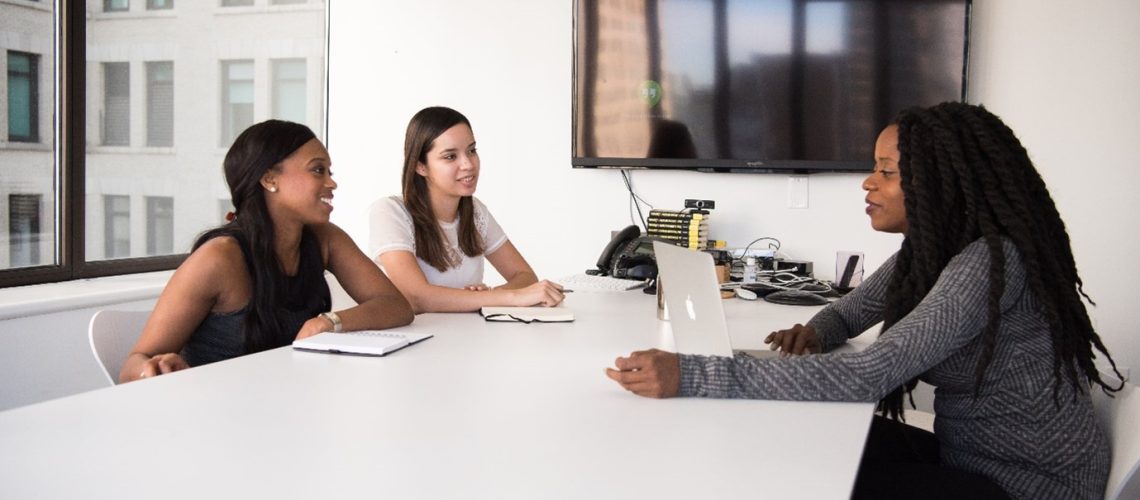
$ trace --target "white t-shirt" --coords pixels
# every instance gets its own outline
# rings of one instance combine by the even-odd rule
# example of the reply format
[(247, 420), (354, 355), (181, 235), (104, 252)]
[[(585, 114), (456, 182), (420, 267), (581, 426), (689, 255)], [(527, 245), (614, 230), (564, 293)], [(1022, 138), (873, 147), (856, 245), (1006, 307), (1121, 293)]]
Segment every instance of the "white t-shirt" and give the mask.
[[(483, 203), (472, 196), (475, 227), (484, 244), (484, 255), (470, 257), (464, 254), (458, 245), (458, 217), (452, 222), (438, 221), (446, 240), (445, 245), (450, 255), (450, 262), (459, 262), (458, 266), (449, 267), (445, 272), (441, 272), (417, 256), (417, 262), (429, 284), (454, 288), (461, 288), (468, 285), (483, 283), (484, 256), (498, 250), (508, 239), (501, 227), (491, 215)], [(415, 255), (414, 224), (399, 195), (376, 200), (370, 207), (369, 255), (377, 262), (380, 255), (392, 251), (407, 251)]]

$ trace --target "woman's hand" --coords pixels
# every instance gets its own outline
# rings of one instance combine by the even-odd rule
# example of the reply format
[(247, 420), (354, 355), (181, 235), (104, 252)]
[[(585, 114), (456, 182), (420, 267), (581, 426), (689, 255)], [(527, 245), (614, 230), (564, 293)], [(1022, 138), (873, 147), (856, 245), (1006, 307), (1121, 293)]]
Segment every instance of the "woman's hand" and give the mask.
[(818, 353), (822, 352), (822, 344), (813, 327), (795, 324), (792, 328), (773, 332), (766, 337), (764, 342), (770, 344), (770, 350), (780, 350), (782, 356)]
[(327, 331), (331, 331), (335, 328), (331, 321), (322, 316), (318, 315), (306, 321), (302, 326), (294, 340), (300, 340)]
[(546, 280), (542, 280), (526, 287), (510, 291), (512, 294), (512, 305), (519, 306), (537, 306), (554, 307), (561, 303), (565, 298), (561, 285)]
[(179, 354), (173, 353), (167, 353), (156, 355), (151, 357), (143, 364), (142, 369), (135, 379), (140, 379), (169, 373), (189, 368), (189, 366), (186, 362)]
[(615, 360), (616, 369), (606, 368), (606, 375), (620, 384), (624, 388), (640, 396), (656, 398), (663, 398), (674, 397), (678, 394), (680, 385), (680, 360), (677, 354), (655, 349), (647, 351), (638, 351), (631, 353), (629, 357), (620, 357)]

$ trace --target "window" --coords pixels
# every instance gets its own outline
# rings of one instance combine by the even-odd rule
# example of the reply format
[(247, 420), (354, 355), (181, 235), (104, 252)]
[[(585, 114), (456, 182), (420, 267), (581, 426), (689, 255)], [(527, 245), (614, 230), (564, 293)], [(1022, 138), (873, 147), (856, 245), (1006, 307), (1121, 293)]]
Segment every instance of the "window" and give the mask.
[(173, 253), (174, 232), (173, 227), (173, 206), (174, 200), (170, 197), (147, 196), (146, 200), (147, 222), (147, 255), (153, 256), (158, 255), (169, 255)]
[(146, 62), (147, 84), (147, 146), (154, 147), (168, 147), (173, 146), (174, 107), (173, 68), (173, 61)]
[(38, 56), (34, 54), (12, 51), (7, 51), (8, 85), (8, 140), (15, 142), (39, 142), (38, 103), (39, 99), (38, 86)]
[(228, 147), (240, 132), (254, 123), (254, 87), (253, 82), (254, 64), (250, 59), (240, 61), (226, 61), (222, 62), (223, 88), (221, 139), (221, 147)]
[(276, 5), (299, 4), (303, 4), (307, 2), (307, 0), (271, 0), (271, 4)]
[(129, 63), (121, 62), (103, 63), (104, 100), (103, 139), (102, 144), (108, 146), (124, 146), (129, 144), (130, 124), (130, 106)]
[(42, 196), (38, 194), (10, 194), (8, 198), (9, 219), (8, 223), (9, 243), (9, 267), (24, 267), (40, 265), (40, 238), (41, 234), (40, 219)]
[(246, 126), (279, 115), (301, 120), (323, 137), (327, 1), (308, 0), (299, 8), (272, 8), (272, 0), (72, 0), (42, 1), (30, 9), (23, 1), (0, 0), (0, 123), (0, 287), (175, 268), (183, 260), (198, 233), (223, 223), (228, 190), (222, 171), (223, 151)]
[(130, 257), (130, 196), (116, 195), (104, 195), (104, 259)]
[(123, 12), (129, 10), (129, 0), (104, 0), (104, 12)]
[(305, 123), (306, 105), (306, 61), (302, 59), (279, 59), (273, 61), (273, 117), (280, 119), (301, 123)]

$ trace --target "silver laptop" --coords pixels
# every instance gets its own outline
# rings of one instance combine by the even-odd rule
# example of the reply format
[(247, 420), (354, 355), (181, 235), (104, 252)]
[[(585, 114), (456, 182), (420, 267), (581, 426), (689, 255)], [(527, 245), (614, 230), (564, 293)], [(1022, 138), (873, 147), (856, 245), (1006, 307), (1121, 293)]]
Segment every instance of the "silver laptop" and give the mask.
[(687, 354), (733, 356), (734, 352), (743, 352), (754, 357), (761, 358), (778, 356), (778, 352), (765, 349), (748, 350), (732, 348), (721, 296), (712, 258), (710, 254), (655, 241), (653, 245), (658, 268), (659, 284), (662, 288), (677, 352)]

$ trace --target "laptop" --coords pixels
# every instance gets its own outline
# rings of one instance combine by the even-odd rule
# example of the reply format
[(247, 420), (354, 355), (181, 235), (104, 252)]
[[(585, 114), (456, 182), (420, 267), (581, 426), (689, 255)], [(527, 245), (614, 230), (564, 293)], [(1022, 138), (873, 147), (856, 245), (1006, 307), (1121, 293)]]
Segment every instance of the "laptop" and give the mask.
[(712, 256), (706, 253), (655, 241), (653, 245), (658, 268), (658, 274), (669, 316), (677, 353), (724, 356), (731, 357), (738, 351), (757, 358), (777, 357), (779, 352), (766, 349), (745, 350), (732, 348), (721, 296)]

